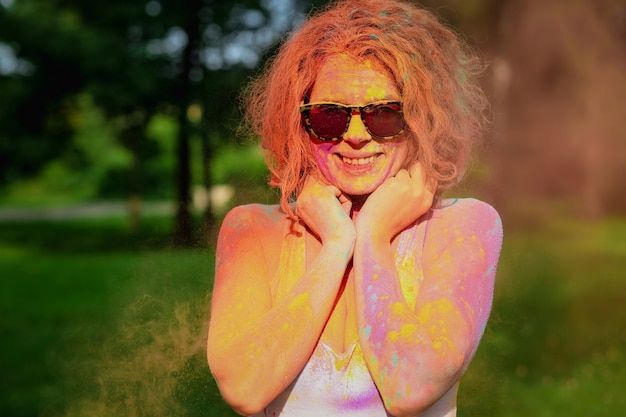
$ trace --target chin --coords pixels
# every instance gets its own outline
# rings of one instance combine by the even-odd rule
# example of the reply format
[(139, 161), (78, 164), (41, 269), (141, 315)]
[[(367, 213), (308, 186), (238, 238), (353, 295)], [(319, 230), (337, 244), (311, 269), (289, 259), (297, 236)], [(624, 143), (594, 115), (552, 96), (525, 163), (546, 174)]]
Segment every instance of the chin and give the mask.
[(368, 196), (372, 193), (378, 188), (380, 184), (375, 184), (375, 185), (364, 187), (355, 187), (351, 186), (347, 187), (339, 187), (343, 193), (350, 196), (359, 197), (364, 197)]
[(344, 191), (344, 194), (355, 197), (361, 197), (368, 196), (376, 190), (374, 189), (370, 190), (358, 190), (352, 191), (354, 190), (348, 190)]

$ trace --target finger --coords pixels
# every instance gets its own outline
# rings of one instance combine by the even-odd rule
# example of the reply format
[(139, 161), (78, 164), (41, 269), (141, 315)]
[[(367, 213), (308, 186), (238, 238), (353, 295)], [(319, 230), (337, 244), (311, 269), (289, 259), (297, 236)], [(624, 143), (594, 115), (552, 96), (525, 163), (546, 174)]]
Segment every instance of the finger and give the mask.
[(304, 183), (304, 187), (318, 187), (318, 186), (322, 188), (333, 187), (327, 180), (326, 178), (320, 175), (314, 174), (316, 173), (312, 173), (308, 175), (307, 176)]
[(324, 185), (324, 188), (328, 190), (329, 190), (329, 192), (341, 201), (341, 197), (343, 194), (340, 189), (333, 185)]
[(337, 199), (342, 207), (344, 211), (347, 214), (349, 214), (352, 206), (352, 200), (336, 187), (334, 186), (330, 185), (325, 187), (327, 189), (331, 191)]
[(420, 162), (416, 162), (408, 168), (409, 173), (412, 179), (413, 178), (424, 178), (425, 175), (423, 166)]
[(409, 172), (412, 180), (418, 183), (424, 187), (428, 192), (432, 194), (436, 191), (437, 183), (436, 179), (427, 177), (425, 170), (422, 164), (417, 162), (409, 168)]
[(352, 201), (344, 194), (340, 192), (339, 191), (339, 195), (337, 195), (337, 197), (340, 203), (343, 204), (350, 202)]
[(396, 173), (395, 178), (401, 180), (410, 178), (409, 172), (405, 169), (401, 169)]
[(307, 175), (305, 179), (304, 185), (303, 188), (311, 187), (315, 185), (319, 185), (320, 183), (318, 179), (313, 175)]
[(349, 216), (351, 212), (352, 206), (352, 201), (343, 194), (342, 193), (339, 197), (339, 201), (342, 208), (345, 213)]

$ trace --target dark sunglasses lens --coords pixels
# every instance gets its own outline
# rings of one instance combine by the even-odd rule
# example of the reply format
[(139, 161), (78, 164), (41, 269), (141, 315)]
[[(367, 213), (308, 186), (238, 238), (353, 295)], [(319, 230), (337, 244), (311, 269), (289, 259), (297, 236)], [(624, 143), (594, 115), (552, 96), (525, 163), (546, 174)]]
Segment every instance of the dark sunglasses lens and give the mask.
[(348, 110), (334, 105), (318, 105), (311, 108), (309, 112), (309, 123), (311, 128), (318, 137), (325, 139), (334, 139), (342, 136), (346, 129), (349, 116)]
[(387, 104), (382, 104), (367, 106), (364, 108), (362, 113), (364, 121), (372, 135), (378, 137), (392, 137), (398, 135), (402, 130), (404, 126), (403, 116), (401, 106), (395, 103), (389, 103)]

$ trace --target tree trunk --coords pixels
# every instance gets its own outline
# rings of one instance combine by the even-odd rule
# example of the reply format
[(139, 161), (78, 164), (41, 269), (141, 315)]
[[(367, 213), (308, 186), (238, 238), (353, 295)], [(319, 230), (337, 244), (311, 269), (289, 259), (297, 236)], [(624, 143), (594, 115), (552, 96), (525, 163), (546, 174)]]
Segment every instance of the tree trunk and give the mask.
[(210, 245), (212, 243), (214, 229), (216, 222), (213, 210), (212, 200), (211, 196), (212, 182), (210, 167), (213, 156), (213, 145), (209, 136), (210, 131), (209, 127), (210, 123), (208, 117), (208, 102), (209, 94), (206, 94), (207, 91), (206, 84), (210, 82), (205, 71), (203, 81), (203, 108), (201, 127), (200, 131), (203, 174), (203, 185), (207, 193), (207, 204), (204, 211), (204, 217), (203, 221), (205, 242)]
[(184, 25), (184, 29), (188, 39), (187, 44), (184, 49), (182, 59), (182, 71), (180, 75), (179, 102), (179, 127), (177, 157), (178, 162), (177, 183), (177, 211), (175, 221), (174, 244), (178, 246), (189, 246), (194, 243), (192, 219), (190, 208), (190, 190), (191, 186), (189, 133), (190, 129), (187, 113), (191, 100), (192, 88), (190, 75), (194, 65), (194, 54), (197, 53), (200, 34), (200, 27), (199, 15), (202, 4), (202, 0), (186, 0), (186, 8), (188, 12)]

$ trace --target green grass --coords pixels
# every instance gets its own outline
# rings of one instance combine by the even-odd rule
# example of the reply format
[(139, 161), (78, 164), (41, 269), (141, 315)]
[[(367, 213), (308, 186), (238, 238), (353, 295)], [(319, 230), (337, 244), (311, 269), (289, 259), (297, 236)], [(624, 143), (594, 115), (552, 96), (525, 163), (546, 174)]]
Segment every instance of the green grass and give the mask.
[(626, 220), (609, 219), (589, 224), (574, 220), (549, 223), (540, 231), (506, 233), (497, 281), (496, 295), (491, 319), (476, 357), (461, 385), (459, 416), (620, 416), (626, 408), (626, 398), (622, 394), (626, 381), (626, 308)]
[(130, 231), (123, 219), (115, 220), (0, 224), (0, 269), (2, 273), (0, 292), (0, 374), (0, 416), (62, 416), (190, 415), (235, 416), (220, 399), (207, 368), (203, 345), (208, 317), (208, 293), (211, 287), (214, 264), (213, 250), (205, 248), (182, 250), (169, 248), (169, 223), (159, 219), (149, 220), (140, 230)]
[[(235, 416), (221, 400), (206, 365), (203, 347), (214, 261), (212, 248), (174, 249), (168, 246), (170, 223), (163, 219), (147, 219), (139, 230), (130, 230), (123, 219), (52, 222), (0, 223), (0, 415), (10, 417), (59, 416)], [(479, 350), (461, 385), (458, 416), (619, 416), (626, 407), (626, 396), (621, 395), (626, 383), (626, 239), (626, 219), (608, 219), (594, 223), (575, 221), (549, 222), (542, 229), (508, 230), (505, 216), (505, 241), (499, 269), (492, 316)]]

